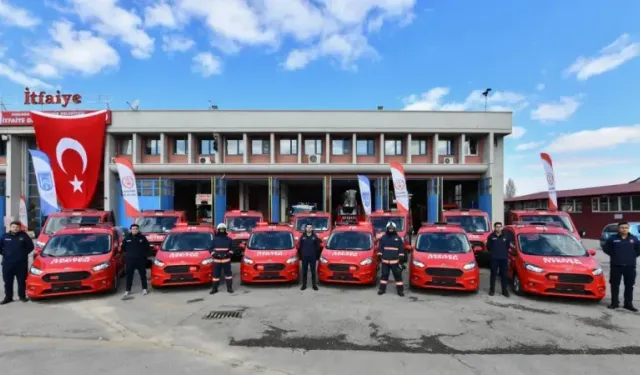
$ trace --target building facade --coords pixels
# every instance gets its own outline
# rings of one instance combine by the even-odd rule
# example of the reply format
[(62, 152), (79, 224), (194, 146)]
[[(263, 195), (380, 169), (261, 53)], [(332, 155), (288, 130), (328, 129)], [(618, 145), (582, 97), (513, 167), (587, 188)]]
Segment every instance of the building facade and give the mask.
[[(613, 185), (580, 189), (557, 191), (559, 209), (569, 212), (577, 228), (585, 231), (588, 238), (596, 239), (600, 237), (603, 228), (609, 224), (624, 221), (640, 221), (640, 181), (636, 180), (626, 184)], [(540, 192), (506, 200), (505, 209), (548, 209), (548, 192)]]
[[(394, 208), (393, 192), (388, 162), (403, 163), (415, 222), (436, 221), (443, 204), (456, 204), (460, 207), (479, 208), (488, 212), (494, 220), (503, 220), (503, 140), (512, 130), (512, 113), (494, 112), (341, 111), (230, 111), (222, 110), (188, 111), (112, 111), (105, 142), (103, 175), (94, 200), (94, 208), (114, 210), (121, 224), (126, 224), (116, 168), (112, 158), (123, 155), (132, 161), (136, 175), (141, 209), (178, 209), (188, 211), (190, 216), (201, 215), (200, 210), (210, 212), (217, 223), (228, 208), (260, 210), (272, 221), (285, 221), (288, 207), (298, 202), (313, 202), (319, 209), (332, 212), (339, 203), (345, 190), (358, 188), (356, 175), (366, 175), (370, 179), (374, 210)], [(0, 186), (6, 198), (0, 207), (6, 217), (18, 217), (20, 195), (26, 196), (31, 228), (39, 226), (39, 199), (28, 150), (36, 147), (33, 126), (2, 125), (0, 129), (3, 138), (0, 160)]]

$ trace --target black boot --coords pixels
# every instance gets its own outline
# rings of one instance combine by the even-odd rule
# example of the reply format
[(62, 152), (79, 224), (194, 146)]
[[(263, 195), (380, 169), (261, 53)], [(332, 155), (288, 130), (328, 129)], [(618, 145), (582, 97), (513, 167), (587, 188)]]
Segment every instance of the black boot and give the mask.
[(494, 296), (495, 295), (495, 291), (494, 290), (490, 290), (489, 292), (489, 296)]
[(312, 288), (314, 291), (318, 291), (319, 290), (317, 284), (313, 284)]
[(625, 303), (623, 307), (625, 307), (623, 308), (632, 312), (638, 312), (638, 309), (634, 307), (632, 303), (628, 302), (630, 303)]
[(0, 300), (0, 305), (3, 305), (13, 302), (13, 299), (4, 298), (1, 302)]
[(234, 293), (233, 289), (231, 285), (228, 285), (227, 288), (227, 292), (230, 293)]
[(608, 308), (613, 310), (614, 309), (620, 308), (619, 307), (619, 303), (613, 302), (607, 306)]
[(509, 298), (510, 296), (509, 292), (507, 290), (503, 290), (502, 293), (503, 296)]
[(303, 291), (307, 289), (307, 287), (304, 283), (301, 288), (299, 289)]
[(219, 286), (215, 285), (211, 288), (213, 289), (208, 293), (212, 295), (218, 293), (218, 287)]
[(403, 287), (398, 287), (397, 290), (397, 294), (402, 297), (404, 297), (404, 294)]
[(379, 295), (381, 295), (385, 294), (386, 291), (382, 289), (379, 289), (378, 294)]

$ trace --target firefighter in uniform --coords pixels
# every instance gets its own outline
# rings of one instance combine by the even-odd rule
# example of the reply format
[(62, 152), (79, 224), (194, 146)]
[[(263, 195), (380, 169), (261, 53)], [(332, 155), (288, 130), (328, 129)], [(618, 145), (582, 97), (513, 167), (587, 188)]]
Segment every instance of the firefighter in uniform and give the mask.
[(214, 262), (213, 275), (213, 287), (209, 294), (213, 294), (217, 293), (221, 275), (223, 272), (227, 288), (228, 293), (233, 293), (232, 283), (231, 258), (233, 254), (233, 246), (232, 239), (227, 234), (227, 228), (224, 223), (220, 223), (217, 227), (217, 232), (213, 240), (212, 257)]
[(404, 287), (402, 279), (402, 271), (399, 263), (406, 261), (406, 256), (404, 250), (404, 240), (397, 234), (394, 222), (389, 222), (386, 226), (386, 233), (380, 238), (379, 242), (378, 255), (381, 259), (382, 265), (380, 284), (378, 295), (385, 294), (390, 272), (392, 272), (396, 283), (398, 296), (404, 296)]
[(603, 252), (610, 256), (610, 274), (611, 296), (611, 303), (607, 308), (614, 309), (619, 308), (619, 290), (622, 279), (624, 279), (624, 302), (623, 307), (628, 310), (634, 312), (638, 312), (637, 308), (633, 306), (633, 292), (636, 276), (636, 260), (640, 255), (640, 239), (629, 233), (630, 225), (626, 222), (620, 222), (618, 225), (618, 234), (610, 237), (603, 247)]

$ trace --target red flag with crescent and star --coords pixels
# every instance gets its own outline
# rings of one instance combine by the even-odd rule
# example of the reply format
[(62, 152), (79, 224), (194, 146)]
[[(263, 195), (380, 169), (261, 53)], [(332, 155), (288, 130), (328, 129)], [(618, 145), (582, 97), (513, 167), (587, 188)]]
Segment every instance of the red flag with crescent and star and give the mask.
[(50, 158), (58, 201), (61, 207), (67, 209), (85, 209), (89, 207), (94, 196), (102, 166), (107, 117), (107, 111), (103, 110), (92, 113), (74, 116), (63, 116), (34, 111), (30, 112), (33, 123), (38, 148)]

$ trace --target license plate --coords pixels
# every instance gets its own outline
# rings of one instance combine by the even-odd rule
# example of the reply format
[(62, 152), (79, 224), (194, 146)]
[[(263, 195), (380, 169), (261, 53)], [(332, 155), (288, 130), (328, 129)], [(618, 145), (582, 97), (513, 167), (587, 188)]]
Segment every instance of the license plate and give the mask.
[(433, 277), (432, 281), (433, 283), (442, 284), (455, 284), (455, 278), (439, 277)]
[(556, 284), (556, 289), (564, 291), (584, 291), (585, 288), (584, 285), (563, 284), (562, 284)]
[(192, 278), (191, 275), (187, 274), (182, 274), (184, 275), (173, 275), (171, 276), (171, 280), (181, 281), (188, 280)]
[(57, 292), (67, 291), (81, 287), (81, 283), (77, 282), (78, 283), (74, 282), (75, 283), (59, 283), (52, 285), (52, 289)]

